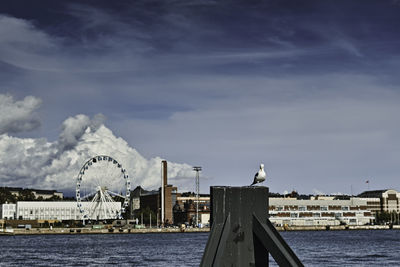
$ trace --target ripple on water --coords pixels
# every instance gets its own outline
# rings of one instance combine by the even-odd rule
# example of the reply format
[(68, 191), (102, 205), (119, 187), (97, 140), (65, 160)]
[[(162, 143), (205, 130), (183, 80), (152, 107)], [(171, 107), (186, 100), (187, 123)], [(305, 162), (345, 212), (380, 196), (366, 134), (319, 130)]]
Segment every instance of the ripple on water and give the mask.
[[(36, 236), (0, 236), (1, 247), (0, 260), (0, 266), (112, 266), (199, 266), (209, 233), (189, 233), (169, 234), (159, 233), (155, 234), (98, 235), (66, 235), (52, 236), (48, 235)], [(400, 230), (370, 230), (368, 231), (333, 231), (281, 232), (284, 238), (303, 262), (305, 266), (374, 266), (378, 264), (384, 266), (392, 266), (399, 265), (400, 259)], [(277, 266), (271, 257), (271, 266)]]

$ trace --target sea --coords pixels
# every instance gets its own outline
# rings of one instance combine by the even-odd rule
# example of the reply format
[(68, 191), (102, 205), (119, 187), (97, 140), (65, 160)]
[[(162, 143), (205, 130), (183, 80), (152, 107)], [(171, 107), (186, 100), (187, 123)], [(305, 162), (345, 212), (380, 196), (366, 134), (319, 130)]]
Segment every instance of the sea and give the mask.
[[(55, 235), (30, 235), (0, 236), (0, 266), (199, 266), (208, 237), (209, 233), (158, 233), (156, 234), (143, 234)], [(400, 230), (350, 230), (348, 231), (304, 231), (282, 232), (280, 233), (305, 266), (400, 266)], [(272, 257), (270, 255), (270, 266), (277, 266)]]

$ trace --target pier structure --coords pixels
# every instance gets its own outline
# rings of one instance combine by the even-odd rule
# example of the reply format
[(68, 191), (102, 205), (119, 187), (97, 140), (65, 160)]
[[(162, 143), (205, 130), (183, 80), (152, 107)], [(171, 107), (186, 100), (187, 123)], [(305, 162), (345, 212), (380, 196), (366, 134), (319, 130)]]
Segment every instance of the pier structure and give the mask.
[(279, 234), (275, 228), (268, 219), (268, 197), (269, 189), (266, 187), (236, 187), (216, 186), (210, 188), (211, 198), (211, 231), (203, 256), (200, 267), (211, 266), (269, 266), (269, 253), (280, 266), (304, 266), (301, 262)]

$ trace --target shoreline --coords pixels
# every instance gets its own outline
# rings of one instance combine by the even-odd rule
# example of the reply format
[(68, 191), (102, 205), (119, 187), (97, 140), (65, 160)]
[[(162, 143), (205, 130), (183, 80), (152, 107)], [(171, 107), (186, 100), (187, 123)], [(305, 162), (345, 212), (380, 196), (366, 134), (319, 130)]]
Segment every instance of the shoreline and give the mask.
[[(54, 229), (44, 228), (21, 229), (15, 228), (12, 232), (5, 229), (0, 229), (0, 236), (3, 235), (70, 235), (93, 234), (140, 234), (163, 233), (203, 233), (210, 232), (210, 228), (189, 228), (182, 230), (178, 228), (155, 228), (133, 229), (103, 229), (81, 228), (52, 228)], [(289, 231), (339, 231), (362, 230), (400, 230), (400, 225), (394, 225), (391, 227), (388, 225), (376, 225), (354, 226), (346, 226), (343, 225), (339, 226), (280, 226), (275, 228), (280, 232)]]
[(359, 230), (389, 230), (393, 229), (396, 230), (400, 230), (400, 225), (391, 225), (393, 226), (387, 225), (338, 225), (334, 226), (330, 225), (332, 226), (276, 226), (275, 228), (279, 231), (338, 231)]
[(0, 229), (0, 236), (3, 235), (71, 235), (94, 234), (140, 234), (163, 233), (190, 233), (209, 232), (211, 228), (188, 228), (183, 231), (178, 228), (152, 228), (130, 229), (103, 229), (81, 228), (55, 228), (51, 229), (47, 228), (37, 228), (25, 229), (15, 228), (11, 231), (7, 231), (4, 229)]

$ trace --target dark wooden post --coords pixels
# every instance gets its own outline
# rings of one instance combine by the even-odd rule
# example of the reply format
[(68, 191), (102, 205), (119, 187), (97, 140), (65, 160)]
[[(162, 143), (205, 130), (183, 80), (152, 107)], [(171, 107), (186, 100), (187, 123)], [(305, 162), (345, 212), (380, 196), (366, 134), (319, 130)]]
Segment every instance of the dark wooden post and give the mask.
[(268, 266), (268, 253), (271, 253), (277, 263), (281, 266), (303, 266), (300, 261), (268, 220), (268, 188), (256, 186), (238, 187), (226, 187), (219, 186), (215, 187), (211, 187), (211, 231), (201, 263), (201, 267), (218, 266)]

